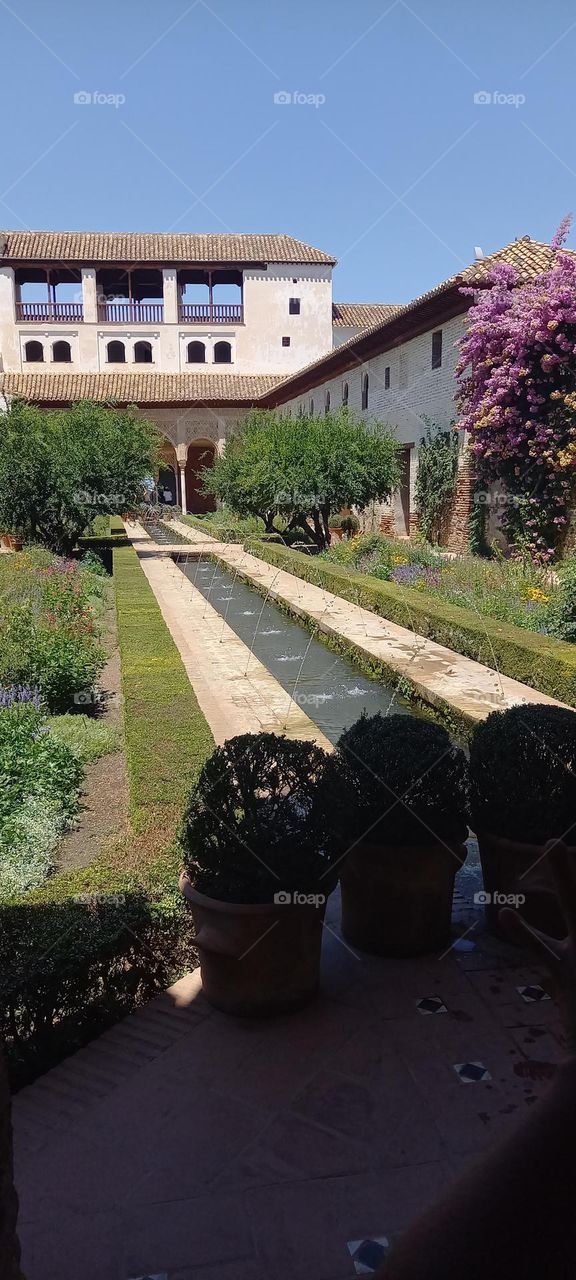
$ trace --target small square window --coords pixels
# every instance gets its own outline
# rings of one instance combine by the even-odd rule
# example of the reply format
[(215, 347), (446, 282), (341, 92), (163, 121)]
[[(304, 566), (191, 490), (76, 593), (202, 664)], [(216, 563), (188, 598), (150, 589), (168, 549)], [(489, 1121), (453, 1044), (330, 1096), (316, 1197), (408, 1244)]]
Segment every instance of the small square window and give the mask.
[(384, 372), (384, 385), (385, 389), (390, 389), (390, 366), (386, 366)]
[(294, 297), (289, 298), (289, 315), (300, 315), (300, 298)]
[(282, 336), (282, 347), (290, 347), (291, 343), (291, 341), (290, 336)]
[(432, 356), (431, 365), (432, 369), (440, 368), (442, 364), (442, 330), (433, 332), (432, 337)]
[(298, 283), (298, 278), (292, 278), (292, 283)]

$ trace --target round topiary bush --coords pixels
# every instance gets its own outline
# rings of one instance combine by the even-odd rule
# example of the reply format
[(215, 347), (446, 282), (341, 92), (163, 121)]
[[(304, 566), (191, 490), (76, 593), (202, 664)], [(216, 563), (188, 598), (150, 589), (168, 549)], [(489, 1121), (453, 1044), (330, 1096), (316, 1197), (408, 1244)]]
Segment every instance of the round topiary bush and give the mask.
[(409, 715), (397, 714), (385, 717), (378, 713), (370, 718), (365, 714), (341, 736), (327, 773), (327, 781), (331, 794), (331, 808), (342, 836), (349, 842), (365, 838), (372, 844), (415, 846), (465, 840), (467, 831), (468, 772), (465, 756), (441, 726)]
[(336, 878), (328, 875), (334, 855), (335, 838), (329, 834), (322, 781), (329, 756), (313, 744), (268, 733), (238, 735), (216, 749), (203, 766), (186, 806), (180, 837), (186, 871), (198, 892), (229, 903), (270, 903), (279, 891), (329, 894)]
[(476, 832), (492, 832), (502, 838), (534, 845), (544, 844), (549, 839), (563, 837), (569, 845), (576, 842), (576, 713), (568, 709), (545, 704), (533, 704), (493, 713), (476, 728), (470, 750), (471, 804), (472, 823)]

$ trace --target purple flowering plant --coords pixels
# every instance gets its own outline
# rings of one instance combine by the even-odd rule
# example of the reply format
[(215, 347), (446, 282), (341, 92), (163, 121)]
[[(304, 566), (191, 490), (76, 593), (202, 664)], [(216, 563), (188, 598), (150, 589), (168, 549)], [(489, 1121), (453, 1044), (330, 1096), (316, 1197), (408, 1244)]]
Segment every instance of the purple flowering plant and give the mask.
[(551, 243), (549, 267), (532, 280), (522, 283), (514, 266), (499, 264), (488, 274), (488, 288), (465, 288), (461, 291), (473, 297), (467, 331), (461, 340), (456, 375), (459, 381), (460, 428), (469, 432), (479, 480), (488, 484), (499, 479), (515, 500), (505, 508), (504, 521), (510, 539), (527, 535), (531, 554), (544, 562), (552, 558), (566, 528), (575, 479), (576, 449), (576, 256), (561, 251), (572, 221), (565, 217)]

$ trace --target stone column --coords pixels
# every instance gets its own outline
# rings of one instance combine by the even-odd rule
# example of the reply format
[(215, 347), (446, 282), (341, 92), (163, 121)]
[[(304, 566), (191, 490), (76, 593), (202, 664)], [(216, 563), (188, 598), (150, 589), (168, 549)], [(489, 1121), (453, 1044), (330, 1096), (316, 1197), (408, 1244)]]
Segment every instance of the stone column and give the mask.
[(83, 310), (84, 322), (89, 323), (98, 323), (98, 317), (96, 271), (94, 268), (82, 268), (82, 282)]
[(181, 500), (180, 504), (184, 515), (187, 514), (187, 501), (186, 488), (185, 465), (179, 464), (180, 478), (180, 494)]
[(162, 270), (163, 282), (164, 323), (178, 323), (178, 299), (177, 272), (175, 268), (166, 268)]

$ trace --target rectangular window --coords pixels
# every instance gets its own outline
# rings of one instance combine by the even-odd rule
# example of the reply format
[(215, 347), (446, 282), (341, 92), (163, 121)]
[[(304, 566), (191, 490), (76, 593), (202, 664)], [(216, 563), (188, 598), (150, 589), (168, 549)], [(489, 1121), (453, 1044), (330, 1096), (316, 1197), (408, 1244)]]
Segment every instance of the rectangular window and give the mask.
[(290, 347), (291, 341), (291, 340), (289, 336), (283, 336), (282, 339), (282, 346), (285, 347)]
[(384, 385), (385, 389), (390, 389), (390, 366), (386, 366), (384, 372)]
[(289, 298), (289, 315), (300, 315), (300, 298), (294, 297)]
[(442, 364), (442, 330), (439, 330), (432, 333), (432, 356), (431, 367), (434, 369), (440, 368)]

